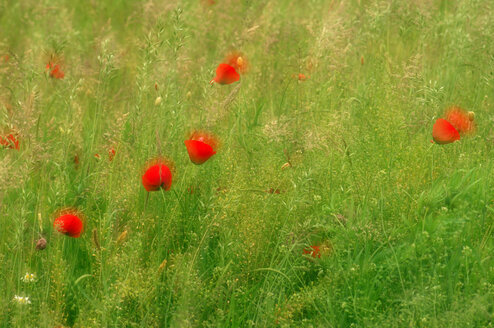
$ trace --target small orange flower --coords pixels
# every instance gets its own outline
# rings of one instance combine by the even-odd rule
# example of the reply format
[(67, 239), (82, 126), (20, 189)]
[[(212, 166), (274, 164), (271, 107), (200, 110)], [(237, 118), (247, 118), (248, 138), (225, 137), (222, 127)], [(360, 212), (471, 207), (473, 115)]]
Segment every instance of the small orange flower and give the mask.
[(292, 77), (297, 79), (299, 81), (305, 81), (311, 77), (309, 76), (304, 75), (306, 74), (300, 73), (298, 74), (292, 74)]

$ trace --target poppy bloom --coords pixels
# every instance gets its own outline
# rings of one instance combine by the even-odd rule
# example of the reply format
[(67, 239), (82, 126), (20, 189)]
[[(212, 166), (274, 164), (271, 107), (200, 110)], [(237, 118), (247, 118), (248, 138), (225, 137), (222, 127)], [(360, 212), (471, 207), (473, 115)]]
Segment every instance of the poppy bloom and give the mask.
[(196, 165), (202, 164), (208, 160), (212, 156), (216, 154), (215, 150), (217, 146), (217, 142), (215, 137), (209, 134), (202, 132), (197, 131), (192, 133), (189, 140), (185, 140), (184, 142), (188, 152), (190, 160)]
[(5, 55), (3, 56), (4, 62), (8, 62), (10, 58), (9, 55)]
[(235, 69), (235, 68), (227, 64), (223, 63), (222, 63), (220, 64), (219, 64), (216, 70), (216, 76), (209, 82), (212, 84), (215, 82), (221, 84), (230, 84), (240, 80), (240, 76)]
[(444, 119), (440, 118), (436, 120), (436, 121), (433, 127), (432, 136), (434, 141), (439, 144), (446, 144), (454, 142), (460, 139), (460, 134), (451, 123)]
[(467, 112), (460, 108), (455, 106), (451, 107), (453, 108), (448, 109), (446, 113), (445, 118), (460, 134), (468, 134), (472, 133), (475, 128), (473, 112)]
[(310, 246), (310, 248), (305, 248), (303, 251), (303, 253), (304, 255), (309, 254), (314, 258), (321, 258), (321, 251), (320, 246), (317, 246), (313, 245), (315, 246)]
[(0, 135), (0, 146), (7, 148), (19, 150), (19, 142), (17, 138), (12, 134), (9, 134), (7, 137), (3, 138)]
[(109, 151), (109, 161), (112, 161), (114, 158), (116, 154), (116, 152), (114, 148), (110, 148)]
[(51, 62), (49, 62), (46, 66), (46, 70), (50, 71), (49, 72), (50, 77), (58, 79), (63, 79), (65, 74), (64, 73), (61, 69), (60, 65), (59, 64), (55, 64)]
[(77, 215), (68, 213), (60, 216), (54, 221), (54, 228), (61, 233), (71, 237), (78, 238), (81, 234), (83, 230), (83, 224), (81, 219)]
[(292, 74), (292, 78), (294, 78), (298, 80), (299, 81), (305, 81), (311, 77), (301, 73), (298, 74)]
[(158, 163), (150, 166), (145, 172), (142, 177), (142, 183), (144, 187), (147, 191), (158, 191), (161, 187), (167, 191), (171, 188), (172, 182), (172, 174), (170, 168), (162, 162), (158, 162)]
[(235, 51), (231, 53), (226, 57), (224, 62), (234, 68), (239, 74), (243, 74), (247, 72), (249, 64), (248, 63), (245, 57), (242, 53)]

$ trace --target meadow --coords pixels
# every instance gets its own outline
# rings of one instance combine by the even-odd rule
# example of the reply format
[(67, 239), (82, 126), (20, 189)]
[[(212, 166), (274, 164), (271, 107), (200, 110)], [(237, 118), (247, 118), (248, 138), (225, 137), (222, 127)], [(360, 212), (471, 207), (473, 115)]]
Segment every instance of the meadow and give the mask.
[[(0, 137), (15, 136), (18, 146), (0, 142), (0, 327), (458, 327), (493, 327), (494, 319), (494, 2), (490, 0), (169, 0), (126, 1), (122, 0), (1, 0), (0, 5)], [(475, 132), (447, 145), (431, 142), (433, 124), (452, 105), (475, 112)], [(217, 153), (200, 166), (191, 163), (184, 142), (194, 130), (209, 131), (219, 139)], [(174, 176), (170, 190), (146, 191), (141, 178), (150, 160), (166, 157)], [(249, 68), (232, 84), (210, 83), (219, 64), (232, 52), (240, 52)], [(79, 239), (57, 232), (53, 223), (61, 210), (76, 209), (83, 216), (84, 229)], [(47, 248), (36, 246), (40, 239), (45, 239)]]

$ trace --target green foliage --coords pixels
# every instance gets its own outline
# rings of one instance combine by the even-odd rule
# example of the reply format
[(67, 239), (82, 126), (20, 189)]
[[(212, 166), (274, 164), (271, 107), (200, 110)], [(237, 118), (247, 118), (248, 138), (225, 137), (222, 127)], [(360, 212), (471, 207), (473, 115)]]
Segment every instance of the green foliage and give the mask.
[[(0, 149), (0, 327), (410, 327), (492, 327), (494, 319), (494, 165), (493, 105), (494, 101), (494, 6), (490, 0), (346, 1), (230, 0), (200, 1), (106, 1), (28, 0), (0, 2), (0, 137), (13, 131), (19, 135), (20, 150)], [(452, 104), (476, 112), (476, 133), (450, 145), (430, 144), (432, 124)], [(183, 141), (192, 129), (210, 130), (222, 140), (217, 154), (200, 167), (190, 163)], [(161, 155), (174, 162), (172, 189), (148, 194), (141, 185), (142, 170), (148, 161)], [(209, 85), (218, 64), (233, 50), (242, 51), (250, 69), (233, 85)], [(53, 221), (58, 210), (72, 206), (84, 213), (85, 225), (82, 238), (72, 239), (53, 230)], [(66, 76), (61, 80), (51, 78), (45, 68), (50, 59), (61, 63)], [(302, 253), (312, 245), (321, 245), (321, 258)], [(47, 238), (47, 249), (35, 251), (36, 240)], [(36, 282), (21, 281), (26, 272), (36, 272)], [(15, 295), (29, 297), (30, 305), (14, 300)], [(116, 149), (116, 157), (109, 162), (108, 150)], [(299, 72), (309, 78), (298, 81)]]

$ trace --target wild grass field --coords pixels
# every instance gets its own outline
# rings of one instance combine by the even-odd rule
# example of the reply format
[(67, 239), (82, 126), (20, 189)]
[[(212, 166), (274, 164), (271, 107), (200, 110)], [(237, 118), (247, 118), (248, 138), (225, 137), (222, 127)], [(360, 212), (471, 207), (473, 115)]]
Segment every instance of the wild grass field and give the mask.
[[(126, 1), (122, 0), (0, 0), (0, 137), (14, 136), (18, 149), (9, 141), (0, 146), (0, 327), (490, 327), (494, 326), (494, 2), (490, 0), (169, 0)], [(433, 124), (453, 105), (475, 113), (476, 132), (449, 144), (431, 143)], [(184, 142), (195, 129), (214, 133), (220, 142), (217, 153), (201, 166), (191, 163)], [(140, 181), (147, 164), (155, 158), (166, 158), (174, 174), (171, 189), (147, 192)], [(209, 83), (226, 55), (239, 51), (249, 68), (237, 83), (227, 84)], [(68, 208), (79, 211), (85, 226), (79, 239), (57, 232), (53, 223), (60, 211)], [(35, 246), (42, 237), (46, 240), (46, 248)], [(52, 73), (56, 62), (60, 71)]]

